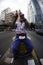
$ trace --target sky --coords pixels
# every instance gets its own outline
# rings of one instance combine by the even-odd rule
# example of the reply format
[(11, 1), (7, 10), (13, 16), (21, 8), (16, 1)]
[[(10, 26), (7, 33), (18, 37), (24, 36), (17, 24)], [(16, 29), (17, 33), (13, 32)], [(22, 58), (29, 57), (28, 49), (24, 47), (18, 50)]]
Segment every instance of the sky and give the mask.
[(29, 4), (30, 0), (29, 0), (0, 0), (0, 13), (1, 15), (1, 11), (2, 11), (7, 8), (9, 8), (7, 7), (11, 8), (12, 11), (19, 10), (20, 9), (25, 15), (26, 17), (27, 13), (28, 2)]

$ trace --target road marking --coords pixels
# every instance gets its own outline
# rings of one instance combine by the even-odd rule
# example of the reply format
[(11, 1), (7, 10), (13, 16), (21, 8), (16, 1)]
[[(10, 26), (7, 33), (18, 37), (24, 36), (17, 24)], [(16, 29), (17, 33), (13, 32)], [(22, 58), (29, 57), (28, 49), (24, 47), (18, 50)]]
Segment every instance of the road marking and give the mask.
[(40, 59), (40, 60), (42, 64), (43, 65), (43, 58)]
[(11, 63), (12, 64), (14, 60), (14, 58), (12, 58), (6, 57), (4, 61), (5, 62), (9, 64)]
[(2, 61), (7, 55), (8, 53), (9, 55), (9, 51), (7, 51), (11, 49), (8, 49), (5, 53), (1, 59)]
[(15, 38), (15, 37), (16, 36), (12, 37), (12, 40), (16, 39)]
[(4, 62), (10, 64), (11, 62), (11, 58), (7, 57), (4, 59)]
[[(28, 65), (35, 65), (34, 59), (30, 59), (32, 60), (28, 60)], [(43, 58), (40, 59), (42, 65), (43, 65)]]
[(11, 65), (13, 62), (14, 58), (11, 59)]
[[(12, 54), (10, 52), (10, 47), (6, 52), (3, 57), (5, 59), (3, 61), (6, 63), (10, 64), (11, 63), (12, 64), (14, 59), (12, 56), (12, 58), (6, 55), (10, 54), (8, 55)], [(32, 60), (28, 60), (28, 65), (35, 65), (34, 59), (30, 59)], [(43, 65), (43, 59), (41, 58), (40, 60), (42, 64)]]
[(26, 37), (31, 40), (32, 38), (29, 36)]
[(33, 48), (32, 54), (33, 58), (38, 61), (37, 55), (34, 49)]
[(37, 62), (41, 65), (43, 65), (43, 59), (40, 59), (37, 54), (35, 50), (33, 48), (32, 55), (34, 59), (36, 63)]
[(5, 53), (3, 57), (2, 56), (2, 60), (6, 63), (11, 64), (9, 63), (13, 63), (14, 58), (9, 56), (13, 53), (10, 52), (10, 47)]
[(1, 59), (1, 55), (0, 53), (0, 57)]
[(34, 59), (30, 59), (32, 60), (28, 60), (28, 65), (35, 65)]

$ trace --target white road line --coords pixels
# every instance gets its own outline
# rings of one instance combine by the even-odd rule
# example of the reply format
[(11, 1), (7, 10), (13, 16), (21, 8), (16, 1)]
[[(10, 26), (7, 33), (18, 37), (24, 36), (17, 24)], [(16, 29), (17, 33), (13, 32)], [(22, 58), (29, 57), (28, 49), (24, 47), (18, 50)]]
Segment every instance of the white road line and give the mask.
[[(35, 65), (34, 59), (30, 59), (32, 60), (28, 60), (28, 65)], [(42, 65), (43, 65), (43, 58), (41, 58), (40, 61)]]
[(4, 54), (1, 59), (2, 60), (6, 57), (9, 52), (8, 49), (9, 51), (9, 47), (6, 52)]
[(1, 58), (1, 53), (0, 56)]
[(12, 37), (13, 42), (15, 38), (15, 37), (16, 36)]
[(28, 65), (35, 65), (34, 59), (30, 59), (32, 60), (28, 60)]
[(31, 40), (32, 38), (29, 36), (26, 37)]
[(42, 64), (43, 65), (43, 58), (40, 59), (40, 60)]
[(13, 62), (14, 58), (11, 59), (11, 65)]

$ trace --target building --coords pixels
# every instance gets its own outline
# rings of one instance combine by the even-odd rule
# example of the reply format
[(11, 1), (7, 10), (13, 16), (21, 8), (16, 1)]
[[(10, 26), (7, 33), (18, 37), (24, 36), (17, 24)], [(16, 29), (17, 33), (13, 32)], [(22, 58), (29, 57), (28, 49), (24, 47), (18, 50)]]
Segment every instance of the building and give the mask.
[(39, 2), (39, 0), (32, 0), (36, 13), (35, 20), (36, 25), (37, 24), (41, 24), (42, 22), (42, 12)]
[(28, 21), (33, 22), (35, 22), (37, 24), (42, 24), (43, 18), (43, 2), (40, 0), (30, 0), (30, 3), (28, 5)]
[(1, 12), (1, 20), (5, 20), (6, 16), (6, 14), (10, 13), (11, 11), (11, 9), (9, 8), (7, 8)]
[(28, 18), (28, 22), (31, 23), (31, 22), (35, 23), (35, 18), (36, 12), (32, 2), (31, 0), (30, 3), (28, 5), (28, 13), (27, 14)]
[(43, 2), (40, 0), (31, 0), (34, 6), (36, 12), (35, 19), (35, 30), (38, 34), (39, 33), (43, 34), (43, 3), (42, 5)]
[(11, 23), (12, 25), (14, 21), (14, 16), (16, 12), (17, 11), (13, 11), (7, 14), (6, 15), (6, 19), (5, 20), (7, 24)]
[(6, 16), (6, 20), (5, 20), (7, 24), (12, 23), (13, 23), (14, 18), (12, 17), (14, 17), (14, 13), (12, 12), (8, 13)]
[(0, 19), (0, 25), (4, 24), (3, 23), (2, 19), (1, 21)]
[(42, 14), (42, 22), (43, 20), (43, 0), (37, 0), (40, 6), (42, 12), (41, 16)]

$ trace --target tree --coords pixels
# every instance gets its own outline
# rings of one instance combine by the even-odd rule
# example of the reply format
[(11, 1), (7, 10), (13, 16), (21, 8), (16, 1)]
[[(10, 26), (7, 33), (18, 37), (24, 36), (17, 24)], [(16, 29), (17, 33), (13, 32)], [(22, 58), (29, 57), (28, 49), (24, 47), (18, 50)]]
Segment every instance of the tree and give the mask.
[(35, 24), (31, 22), (30, 25), (31, 30), (35, 29)]

